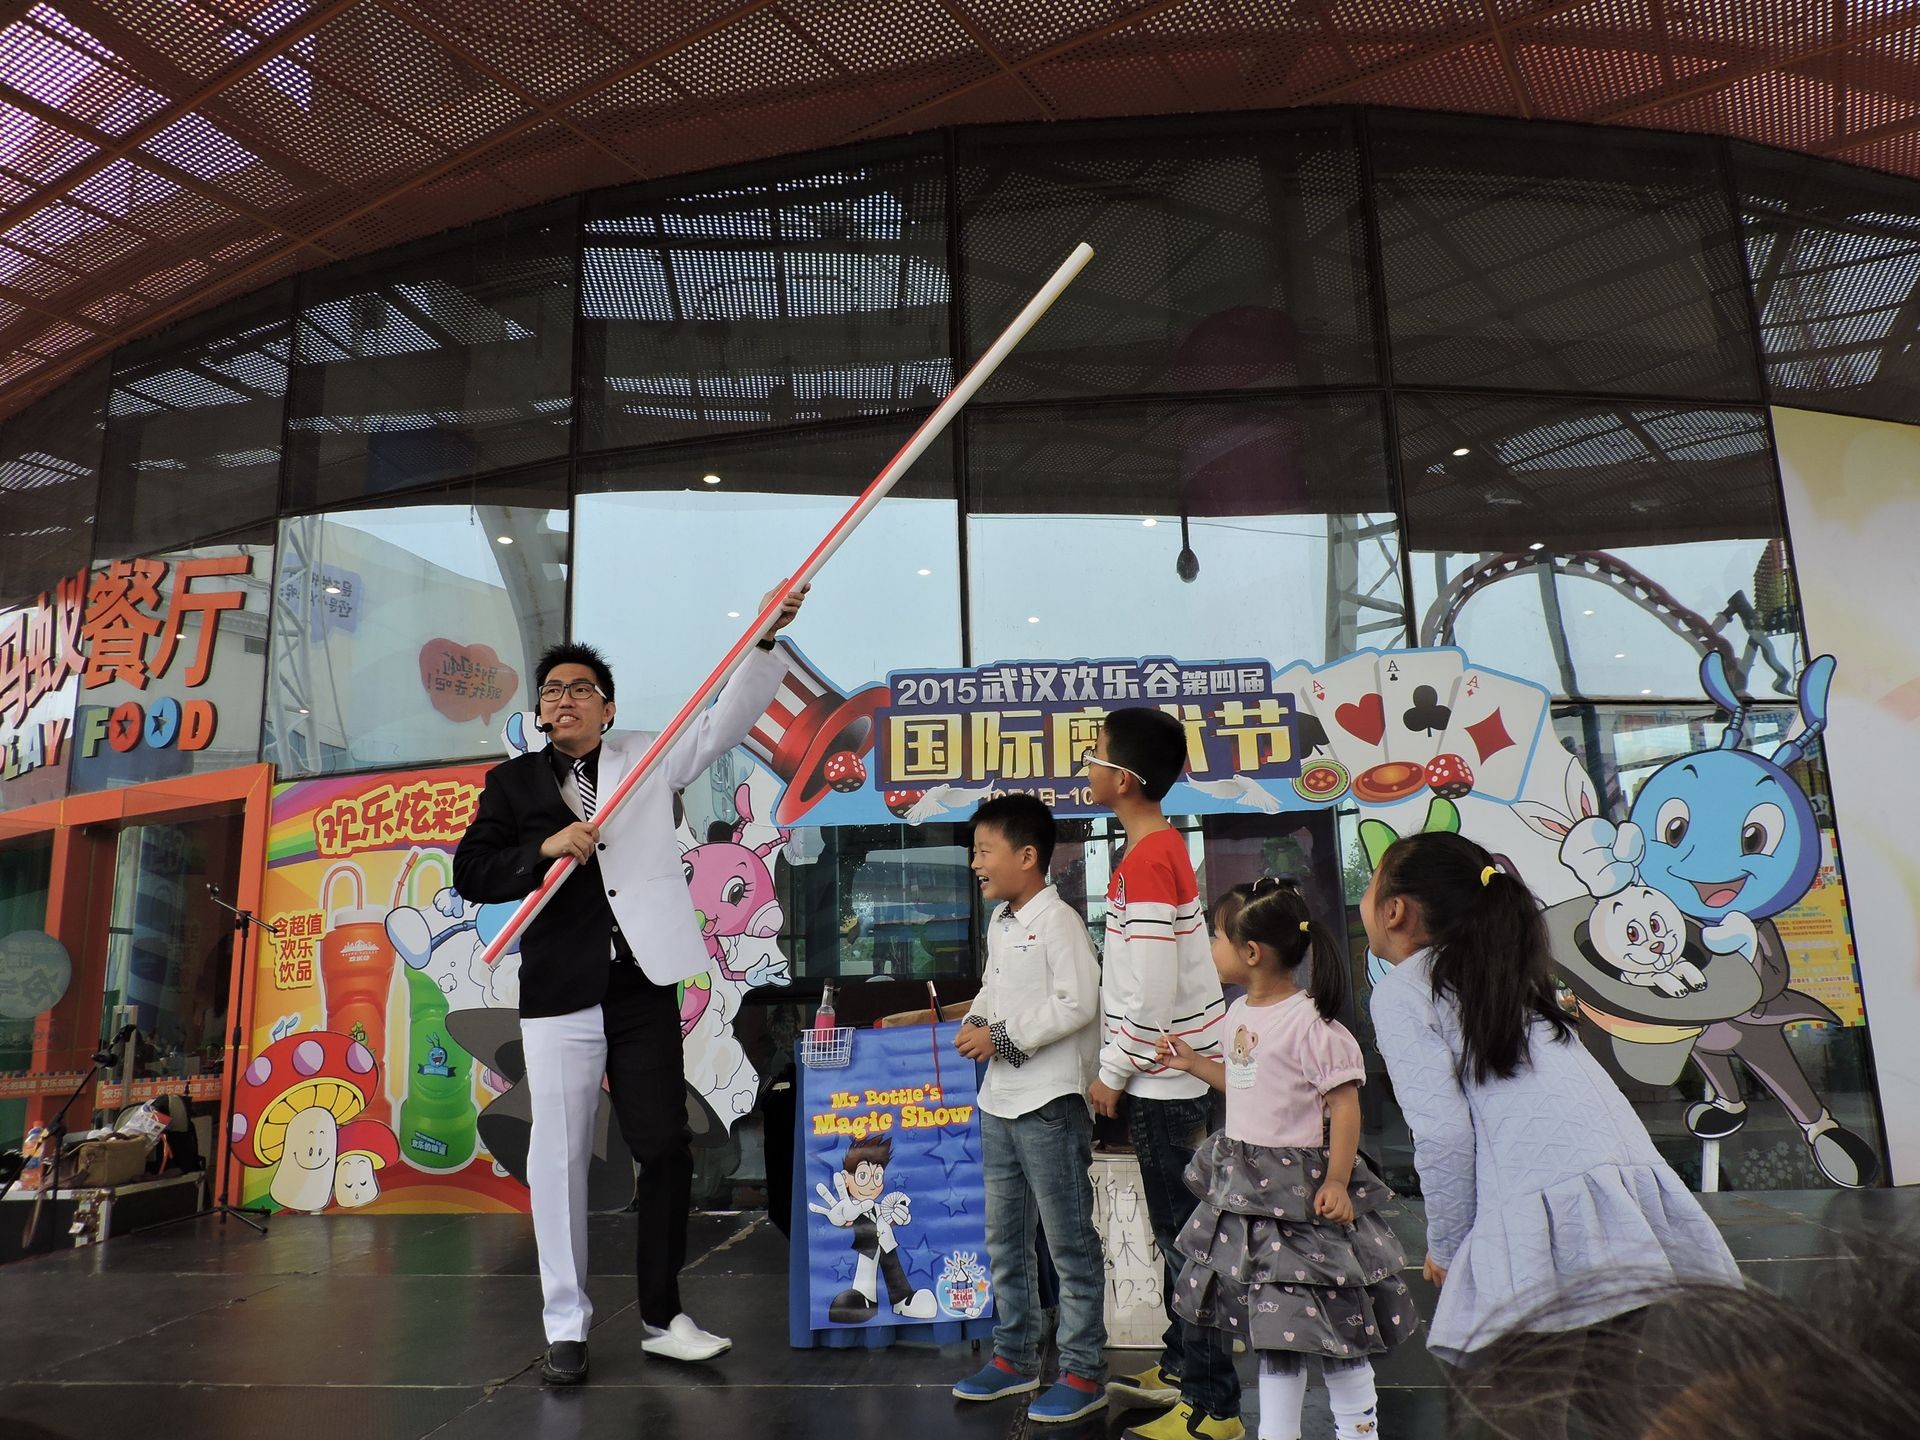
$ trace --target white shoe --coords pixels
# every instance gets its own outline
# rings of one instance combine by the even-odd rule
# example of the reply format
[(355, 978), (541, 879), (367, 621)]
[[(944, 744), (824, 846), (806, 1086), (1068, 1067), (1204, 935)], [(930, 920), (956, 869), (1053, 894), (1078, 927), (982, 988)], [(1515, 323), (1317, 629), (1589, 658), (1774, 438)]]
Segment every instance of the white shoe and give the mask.
[(901, 1302), (893, 1307), (895, 1313), (907, 1318), (923, 1320), (935, 1318), (939, 1312), (937, 1302), (931, 1290), (921, 1289), (913, 1294), (909, 1299)]
[(676, 1315), (666, 1330), (643, 1324), (644, 1336), (641, 1349), (647, 1354), (689, 1362), (708, 1361), (731, 1348), (731, 1340), (703, 1331), (686, 1313)]

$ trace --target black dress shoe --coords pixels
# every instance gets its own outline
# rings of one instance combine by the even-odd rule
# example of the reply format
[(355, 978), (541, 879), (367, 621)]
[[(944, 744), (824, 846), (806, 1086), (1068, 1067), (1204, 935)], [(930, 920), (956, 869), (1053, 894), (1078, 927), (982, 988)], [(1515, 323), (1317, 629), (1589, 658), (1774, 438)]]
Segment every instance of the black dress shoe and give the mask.
[(542, 1368), (543, 1381), (553, 1385), (576, 1385), (584, 1382), (588, 1374), (588, 1358), (587, 1343), (581, 1342), (554, 1342), (549, 1347)]

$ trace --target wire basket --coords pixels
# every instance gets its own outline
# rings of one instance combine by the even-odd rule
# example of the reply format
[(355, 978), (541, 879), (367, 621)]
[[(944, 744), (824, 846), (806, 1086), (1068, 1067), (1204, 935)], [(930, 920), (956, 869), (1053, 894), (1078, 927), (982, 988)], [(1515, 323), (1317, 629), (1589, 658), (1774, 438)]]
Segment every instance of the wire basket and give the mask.
[(840, 1027), (829, 1030), (810, 1030), (801, 1033), (801, 1061), (809, 1069), (829, 1069), (844, 1068), (850, 1064), (854, 1027)]

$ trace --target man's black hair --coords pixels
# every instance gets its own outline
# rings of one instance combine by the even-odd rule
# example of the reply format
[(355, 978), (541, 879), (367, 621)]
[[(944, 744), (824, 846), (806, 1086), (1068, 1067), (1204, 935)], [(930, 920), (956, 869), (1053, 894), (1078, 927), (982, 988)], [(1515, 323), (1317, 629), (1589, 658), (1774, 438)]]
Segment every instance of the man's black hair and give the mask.
[(613, 677), (608, 663), (599, 650), (592, 646), (576, 642), (564, 642), (550, 647), (540, 656), (535, 673), (535, 693), (545, 684), (550, 673), (560, 665), (573, 664), (590, 668), (594, 673), (596, 682), (607, 701), (613, 701), (615, 693)]
[(1052, 812), (1039, 798), (1030, 794), (1016, 793), (993, 797), (982, 803), (974, 813), (971, 823), (975, 831), (984, 826), (997, 832), (1015, 851), (1030, 845), (1036, 849), (1039, 869), (1043, 876), (1047, 873), (1056, 844), (1056, 823)]
[(1142, 782), (1146, 797), (1157, 802), (1164, 798), (1185, 768), (1188, 748), (1186, 730), (1180, 720), (1163, 710), (1144, 707), (1128, 707), (1109, 712), (1102, 727), (1107, 741), (1107, 759), (1133, 772)]

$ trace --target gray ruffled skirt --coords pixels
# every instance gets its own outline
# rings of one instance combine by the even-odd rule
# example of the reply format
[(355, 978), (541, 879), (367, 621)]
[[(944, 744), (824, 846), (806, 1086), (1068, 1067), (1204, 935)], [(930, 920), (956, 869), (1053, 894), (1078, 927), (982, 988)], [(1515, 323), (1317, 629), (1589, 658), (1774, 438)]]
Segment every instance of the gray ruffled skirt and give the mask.
[(1325, 1149), (1252, 1146), (1215, 1132), (1197, 1150), (1184, 1178), (1199, 1200), (1176, 1245), (1185, 1260), (1174, 1296), (1174, 1311), (1187, 1323), (1212, 1331), (1222, 1344), (1240, 1340), (1256, 1351), (1286, 1351), (1351, 1361), (1384, 1352), (1416, 1334), (1419, 1323), (1412, 1297), (1397, 1273), (1407, 1264), (1403, 1247), (1378, 1209), (1395, 1197), (1363, 1161), (1356, 1160), (1349, 1188), (1356, 1219), (1351, 1227), (1315, 1216), (1313, 1203), (1327, 1170)]

